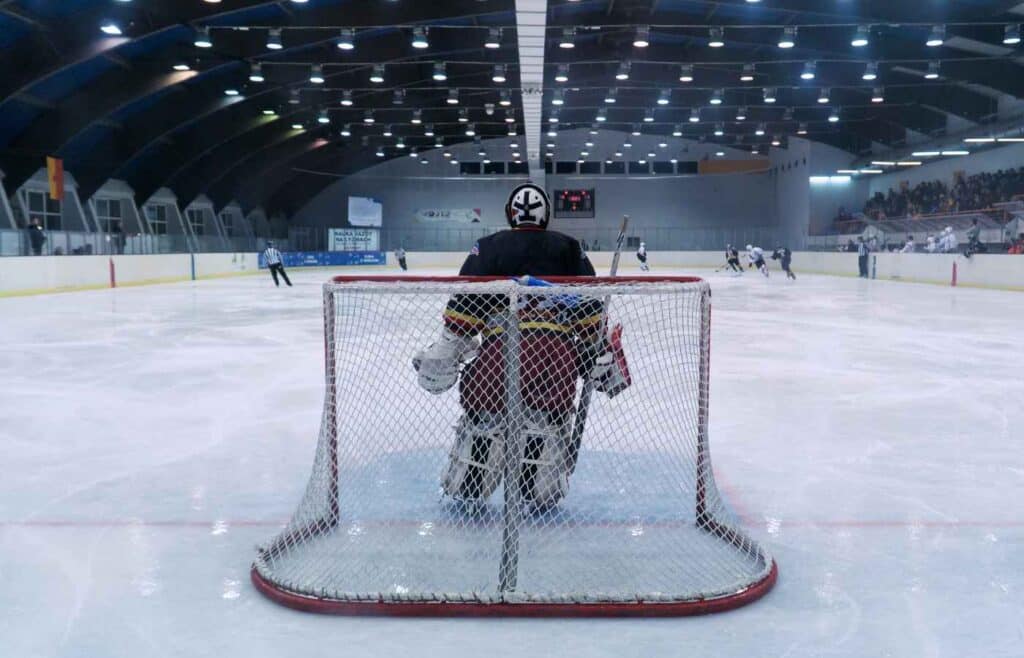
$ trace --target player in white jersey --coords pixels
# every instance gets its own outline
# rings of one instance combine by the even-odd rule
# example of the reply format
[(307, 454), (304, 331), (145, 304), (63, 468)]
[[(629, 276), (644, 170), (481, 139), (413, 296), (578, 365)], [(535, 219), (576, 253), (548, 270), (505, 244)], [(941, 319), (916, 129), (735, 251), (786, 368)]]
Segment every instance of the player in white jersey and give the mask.
[(899, 253), (913, 253), (916, 247), (913, 236), (908, 234), (907, 239), (905, 244)]
[(765, 277), (770, 276), (765, 262), (763, 250), (759, 247), (753, 246), (748, 244), (747, 246), (748, 268), (756, 267)]
[(954, 253), (957, 251), (959, 244), (958, 238), (955, 232), (951, 226), (947, 226), (945, 230), (944, 247), (943, 251), (947, 253)]
[(641, 242), (637, 251), (636, 254), (637, 257), (640, 262), (640, 266), (641, 270), (645, 272), (649, 271), (649, 266), (647, 263), (647, 252), (645, 242)]

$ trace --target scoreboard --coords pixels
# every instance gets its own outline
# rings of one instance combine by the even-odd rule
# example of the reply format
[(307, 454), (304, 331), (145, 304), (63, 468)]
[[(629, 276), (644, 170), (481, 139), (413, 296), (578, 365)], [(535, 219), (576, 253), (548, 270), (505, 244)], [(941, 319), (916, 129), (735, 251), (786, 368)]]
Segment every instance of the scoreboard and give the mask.
[(554, 203), (555, 217), (570, 218), (595, 218), (595, 206), (594, 189), (564, 189), (554, 191)]

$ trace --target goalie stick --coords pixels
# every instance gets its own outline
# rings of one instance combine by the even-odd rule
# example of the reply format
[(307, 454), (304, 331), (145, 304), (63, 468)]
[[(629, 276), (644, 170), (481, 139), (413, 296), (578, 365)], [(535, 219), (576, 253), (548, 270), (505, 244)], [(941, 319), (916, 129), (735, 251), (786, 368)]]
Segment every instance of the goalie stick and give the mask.
[[(569, 475), (574, 472), (593, 394), (596, 383), (592, 378), (587, 378), (583, 386), (577, 406), (570, 446), (570, 450), (567, 461)], [(629, 215), (624, 215), (618, 236), (610, 270), (610, 277), (617, 277), (617, 271), (629, 221)], [(610, 302), (610, 295), (603, 300), (599, 334), (600, 340), (605, 336), (608, 318), (607, 307)], [(617, 328), (616, 341), (621, 334), (621, 328)]]

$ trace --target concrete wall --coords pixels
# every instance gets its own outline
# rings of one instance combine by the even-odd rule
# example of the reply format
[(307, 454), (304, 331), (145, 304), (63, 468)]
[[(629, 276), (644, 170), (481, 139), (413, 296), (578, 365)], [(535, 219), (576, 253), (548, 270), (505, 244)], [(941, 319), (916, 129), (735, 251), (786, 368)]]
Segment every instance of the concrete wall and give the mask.
[[(599, 238), (603, 245), (611, 244), (623, 214), (631, 215), (631, 235), (645, 240), (652, 246), (686, 248), (745, 237), (726, 238), (724, 231), (754, 227), (777, 227), (779, 223), (775, 211), (773, 181), (767, 173), (688, 176), (614, 175), (546, 175), (546, 189), (594, 188), (597, 214), (594, 219), (554, 219), (551, 227), (591, 242)], [(426, 152), (430, 165), (422, 166), (416, 158), (398, 158), (340, 180), (322, 191), (292, 218), (293, 225), (313, 227), (317, 235), (325, 235), (328, 227), (346, 227), (348, 196), (366, 196), (381, 200), (384, 208), (382, 235), (384, 249), (394, 248), (396, 239), (415, 249), (467, 250), (475, 238), (506, 226), (503, 206), (512, 187), (528, 179), (524, 176), (462, 176), (434, 150)], [(678, 144), (662, 150), (653, 136), (630, 137), (605, 131), (593, 138), (585, 131), (568, 131), (557, 138), (561, 154), (574, 138), (604, 140), (592, 148), (591, 160), (603, 160), (602, 149), (622, 149), (622, 139), (631, 139), (638, 159), (651, 149), (658, 152), (657, 160), (692, 160), (702, 158), (719, 146), (690, 143), (682, 153)], [(479, 223), (425, 221), (417, 216), (417, 209), (480, 209)], [(486, 141), (482, 147), (496, 160), (510, 160), (507, 139)], [(449, 148), (455, 159), (480, 160), (474, 145), (460, 145)], [(750, 154), (727, 150), (729, 159), (750, 159)]]
[[(15, 294), (28, 294), (111, 287), (111, 264), (117, 286), (189, 280), (193, 278), (193, 260), (189, 254), (169, 254), (165, 255), (18, 257), (0, 258), (0, 296)], [(258, 273), (256, 253), (217, 253), (213, 254), (195, 254), (195, 278), (200, 278)]]

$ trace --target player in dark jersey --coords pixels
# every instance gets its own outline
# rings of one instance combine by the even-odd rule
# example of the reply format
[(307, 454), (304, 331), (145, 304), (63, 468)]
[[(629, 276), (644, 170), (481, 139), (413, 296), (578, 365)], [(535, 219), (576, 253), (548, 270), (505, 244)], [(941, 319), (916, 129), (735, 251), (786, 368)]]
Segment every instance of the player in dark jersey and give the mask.
[[(567, 492), (577, 378), (593, 377), (597, 390), (614, 396), (629, 383), (622, 355), (602, 333), (602, 300), (573, 295), (531, 295), (525, 287), (514, 315), (520, 339), (513, 347), (519, 354), (520, 424), (525, 452), (519, 485), (526, 501), (539, 509), (557, 504)], [(440, 338), (414, 357), (420, 387), (436, 395), (448, 390), (458, 381), (462, 414), (456, 429), (456, 437), (442, 481), (445, 493), (459, 500), (486, 500), (503, 478), (504, 447), (512, 444), (505, 435), (509, 421), (505, 407), (505, 328), (509, 322), (508, 295), (464, 294), (452, 296), (444, 313), (444, 329)], [(463, 276), (594, 276), (594, 269), (576, 239), (547, 229), (551, 206), (543, 189), (531, 183), (517, 186), (505, 207), (511, 229), (478, 240), (459, 271)]]
[(786, 274), (788, 279), (796, 280), (796, 276), (791, 269), (792, 252), (786, 247), (780, 247), (773, 251), (771, 258), (774, 260), (780, 260), (781, 267)]
[(731, 270), (743, 274), (743, 270), (740, 263), (738, 250), (730, 244), (728, 244), (726, 250), (725, 257), (726, 255), (727, 264)]

